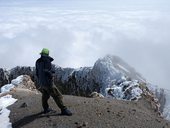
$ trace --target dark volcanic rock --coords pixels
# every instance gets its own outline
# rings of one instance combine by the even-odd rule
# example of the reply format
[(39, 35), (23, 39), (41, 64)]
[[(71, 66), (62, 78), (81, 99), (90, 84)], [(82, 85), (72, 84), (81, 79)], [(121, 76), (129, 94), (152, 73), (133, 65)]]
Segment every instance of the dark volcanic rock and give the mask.
[(86, 67), (77, 69), (67, 68), (56, 67), (55, 70), (56, 72), (54, 81), (55, 83), (60, 89), (64, 94), (68, 94), (80, 96), (88, 96), (94, 91), (98, 91), (100, 90), (99, 86), (95, 81), (92, 76), (91, 71), (91, 67)]
[(4, 69), (0, 68), (0, 87), (8, 83), (9, 83), (9, 72)]
[(35, 73), (34, 72), (35, 68), (31, 67), (27, 67), (23, 66), (23, 67), (18, 66), (16, 67), (11, 69), (10, 72), (9, 77), (10, 81), (16, 78), (21, 75), (29, 75), (32, 79), (34, 82), (34, 75)]

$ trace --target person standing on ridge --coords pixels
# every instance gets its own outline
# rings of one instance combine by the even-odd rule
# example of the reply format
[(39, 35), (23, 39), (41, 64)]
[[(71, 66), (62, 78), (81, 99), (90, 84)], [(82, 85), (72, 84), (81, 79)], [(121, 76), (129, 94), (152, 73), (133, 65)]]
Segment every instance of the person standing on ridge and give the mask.
[(41, 54), (41, 56), (36, 62), (36, 73), (38, 85), (38, 89), (42, 94), (42, 106), (44, 110), (44, 113), (47, 113), (53, 110), (51, 108), (50, 110), (48, 103), (48, 99), (52, 96), (55, 102), (61, 110), (61, 115), (64, 115), (71, 116), (72, 114), (63, 103), (62, 98), (63, 98), (62, 95), (58, 89), (54, 84), (53, 79), (53, 75), (55, 72), (56, 71), (52, 70), (52, 66), (51, 62), (54, 60), (53, 58), (49, 56), (49, 50), (47, 48), (43, 48), (40, 54)]

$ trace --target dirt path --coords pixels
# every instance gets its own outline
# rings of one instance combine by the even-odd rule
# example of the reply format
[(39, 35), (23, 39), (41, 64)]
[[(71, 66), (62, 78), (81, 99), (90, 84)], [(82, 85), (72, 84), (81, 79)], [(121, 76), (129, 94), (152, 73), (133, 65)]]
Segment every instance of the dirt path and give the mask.
[(170, 128), (170, 122), (167, 121), (158, 116), (151, 108), (149, 103), (145, 100), (141, 100), (138, 102), (133, 102), (113, 100), (96, 98), (88, 98), (72, 96), (64, 96), (64, 102), (68, 107), (74, 114), (70, 117), (66, 116), (61, 116), (60, 111), (52, 99), (49, 100), (50, 107), (56, 110), (58, 112), (47, 115), (43, 115), (41, 112), (42, 110), (41, 103), (41, 94), (35, 94), (34, 92), (24, 91), (19, 90), (12, 93), (13, 97), (17, 98), (18, 100), (16, 103), (9, 107), (10, 111), (11, 109), (10, 119), (13, 125), (13, 128), (21, 128), (19, 127), (28, 128)]

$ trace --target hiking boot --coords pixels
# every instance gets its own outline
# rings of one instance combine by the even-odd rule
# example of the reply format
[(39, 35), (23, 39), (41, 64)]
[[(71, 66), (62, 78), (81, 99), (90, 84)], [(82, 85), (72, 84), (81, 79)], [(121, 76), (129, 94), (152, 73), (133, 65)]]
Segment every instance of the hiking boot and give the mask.
[(63, 115), (72, 116), (72, 112), (71, 111), (67, 109), (63, 109), (62, 111), (61, 109), (61, 115)]
[(49, 108), (45, 110), (44, 111), (43, 113), (45, 114), (50, 112), (53, 111), (51, 108)]

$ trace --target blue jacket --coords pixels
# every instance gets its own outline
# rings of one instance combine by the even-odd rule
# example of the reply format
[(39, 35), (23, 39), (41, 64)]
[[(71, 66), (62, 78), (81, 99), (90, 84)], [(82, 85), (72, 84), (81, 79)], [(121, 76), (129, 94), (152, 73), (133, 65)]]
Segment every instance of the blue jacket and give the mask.
[(36, 62), (36, 75), (38, 79), (38, 86), (41, 88), (50, 88), (48, 87), (52, 86), (53, 82), (53, 73), (55, 73), (52, 69), (52, 65), (51, 63), (54, 59), (52, 57), (45, 55), (41, 55), (41, 56)]

